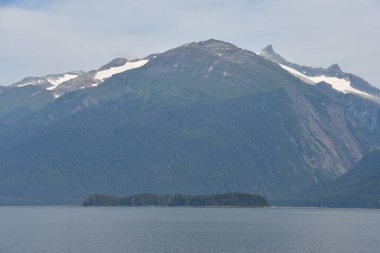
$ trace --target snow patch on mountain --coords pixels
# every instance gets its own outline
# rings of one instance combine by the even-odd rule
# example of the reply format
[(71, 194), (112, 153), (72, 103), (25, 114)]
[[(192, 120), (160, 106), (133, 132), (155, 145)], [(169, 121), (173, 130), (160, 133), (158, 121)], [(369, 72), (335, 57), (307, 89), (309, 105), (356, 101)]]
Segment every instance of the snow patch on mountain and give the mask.
[(314, 84), (316, 83), (314, 82), (313, 81), (309, 79), (309, 77), (302, 73), (296, 70), (285, 65), (279, 64), (282, 68), (286, 70), (290, 73), (296, 77), (309, 84), (315, 85)]
[(351, 86), (351, 82), (348, 80), (341, 78), (325, 76), (326, 75), (316, 76), (308, 76), (296, 70), (285, 65), (279, 64), (282, 68), (286, 70), (293, 75), (298, 78), (307, 83), (314, 85), (321, 82), (325, 82), (331, 85), (334, 89), (343, 93), (353, 93), (364, 96), (371, 96), (369, 94), (356, 89)]
[(43, 80), (37, 80), (33, 81), (17, 85), (17, 87), (23, 87), (29, 85), (37, 85), (45, 81)]
[(52, 86), (45, 89), (49, 90), (54, 90), (59, 85), (64, 82), (68, 81), (77, 77), (78, 77), (78, 75), (68, 74), (63, 74), (65, 75), (54, 78), (48, 78), (48, 83), (49, 81), (52, 85)]
[(102, 82), (106, 79), (116, 74), (124, 72), (128, 70), (137, 68), (141, 67), (146, 64), (149, 60), (143, 59), (145, 60), (141, 60), (130, 62), (128, 62), (122, 66), (117, 67), (113, 67), (109, 69), (100, 71), (96, 73), (94, 79), (100, 80)]

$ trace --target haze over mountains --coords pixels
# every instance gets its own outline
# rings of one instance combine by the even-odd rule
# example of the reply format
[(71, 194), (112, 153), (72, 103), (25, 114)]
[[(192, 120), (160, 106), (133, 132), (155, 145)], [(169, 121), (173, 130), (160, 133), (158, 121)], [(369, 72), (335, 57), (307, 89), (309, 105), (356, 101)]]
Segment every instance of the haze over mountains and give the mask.
[(222, 41), (209, 40), (204, 42), (191, 43), (138, 60), (116, 59), (97, 70), (88, 72), (76, 71), (42, 77), (29, 77), (10, 86), (0, 87), (0, 204), (48, 204), (79, 203), (88, 195), (94, 193), (125, 195), (146, 192), (170, 194), (176, 193), (197, 194), (231, 192), (245, 192), (262, 194), (271, 199), (287, 198), (300, 195), (303, 191), (339, 177), (352, 169), (362, 157), (380, 147), (380, 91), (361, 78), (342, 71), (337, 64), (327, 68), (313, 68), (291, 63), (280, 56), (269, 46), (257, 54)]

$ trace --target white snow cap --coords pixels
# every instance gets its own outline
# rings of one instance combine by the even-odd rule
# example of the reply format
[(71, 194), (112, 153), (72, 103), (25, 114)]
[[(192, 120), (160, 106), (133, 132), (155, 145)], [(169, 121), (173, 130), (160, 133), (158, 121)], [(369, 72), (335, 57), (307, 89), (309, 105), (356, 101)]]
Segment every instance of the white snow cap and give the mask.
[(122, 66), (116, 67), (112, 67), (109, 69), (97, 72), (94, 78), (103, 82), (106, 79), (116, 74), (121, 73), (128, 70), (138, 68), (146, 64), (149, 60), (140, 60), (136, 61), (128, 62)]

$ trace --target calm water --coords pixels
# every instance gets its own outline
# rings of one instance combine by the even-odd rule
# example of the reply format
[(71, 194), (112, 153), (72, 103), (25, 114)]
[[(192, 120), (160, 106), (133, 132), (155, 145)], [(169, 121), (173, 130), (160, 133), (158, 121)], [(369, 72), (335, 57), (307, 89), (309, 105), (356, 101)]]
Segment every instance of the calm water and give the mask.
[(0, 253), (40, 253), (71, 252), (75, 253), (150, 252), (231, 252), (235, 253), (246, 252), (257, 252), (306, 253), (310, 252), (353, 253), (378, 253), (380, 249), (380, 211), (372, 210), (301, 209), (272, 208), (268, 209), (212, 208), (92, 208), (70, 207), (0, 207)]

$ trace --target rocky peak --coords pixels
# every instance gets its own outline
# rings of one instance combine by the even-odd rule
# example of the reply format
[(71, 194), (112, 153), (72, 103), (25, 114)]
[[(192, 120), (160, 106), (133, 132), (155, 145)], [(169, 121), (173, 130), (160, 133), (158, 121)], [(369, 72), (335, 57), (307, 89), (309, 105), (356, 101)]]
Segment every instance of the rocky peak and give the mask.
[(272, 45), (269, 45), (263, 49), (262, 48), (262, 52), (265, 52), (271, 54), (275, 54), (275, 53), (274, 49)]
[(330, 66), (327, 70), (329, 71), (336, 72), (340, 72), (341, 70), (340, 66), (338, 64), (334, 64)]
[(182, 46), (182, 48), (190, 47), (197, 48), (206, 49), (218, 54), (223, 54), (223, 52), (232, 52), (236, 51), (241, 50), (241, 49), (234, 45), (220, 40), (213, 39), (209, 39), (209, 40), (197, 42), (189, 43)]
[(110, 62), (100, 68), (99, 71), (109, 69), (113, 67), (117, 67), (125, 65), (128, 61), (128, 59), (124, 58), (116, 58), (114, 59)]
[(259, 52), (257, 54), (262, 57), (273, 62), (278, 64), (289, 65), (289, 62), (280, 55), (276, 53), (272, 45), (269, 45), (263, 49)]
[(202, 47), (214, 49), (224, 50), (227, 49), (237, 49), (239, 48), (230, 43), (219, 40), (211, 39), (205, 41), (201, 41), (197, 43), (196, 42), (197, 46)]

